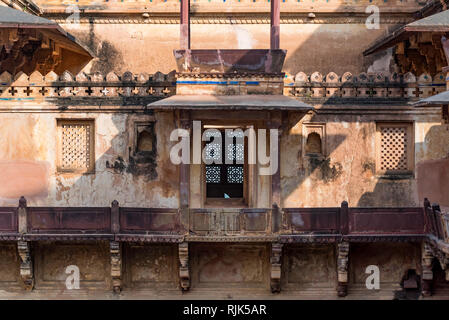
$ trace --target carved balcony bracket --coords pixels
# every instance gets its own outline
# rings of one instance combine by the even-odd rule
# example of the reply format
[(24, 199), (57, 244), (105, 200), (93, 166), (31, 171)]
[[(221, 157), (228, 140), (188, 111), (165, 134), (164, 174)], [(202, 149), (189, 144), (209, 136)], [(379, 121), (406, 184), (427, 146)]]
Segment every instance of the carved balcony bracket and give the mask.
[(190, 279), (189, 258), (189, 251), (188, 244), (187, 242), (183, 242), (178, 245), (178, 251), (180, 264), (179, 269), (180, 286), (183, 292), (184, 291), (188, 291), (190, 288)]
[(120, 242), (114, 241), (110, 241), (110, 251), (111, 267), (111, 271), (112, 285), (114, 293), (120, 293), (122, 288), (121, 274), (122, 264), (122, 259)]
[(342, 242), (338, 244), (337, 270), (338, 278), (338, 283), (337, 292), (339, 297), (343, 297), (347, 296), (348, 278), (348, 269), (349, 255), (349, 251), (350, 247), (349, 242)]
[(18, 241), (17, 246), (20, 259), (20, 275), (26, 290), (31, 291), (34, 286), (34, 277), (33, 264), (30, 249), (30, 242), (24, 241)]
[(423, 242), (422, 247), (422, 256), (421, 260), (422, 266), (422, 296), (431, 296), (432, 292), (432, 286), (433, 276), (432, 265), (434, 254), (433, 250), (430, 244), (426, 242)]
[(436, 245), (431, 244), (433, 243), (429, 243), (428, 246), (431, 251), (432, 257), (433, 259), (433, 257), (437, 258), (437, 259), (440, 264), (441, 269), (445, 272), (445, 280), (449, 282), (449, 253), (443, 251)]
[(270, 276), (271, 292), (274, 293), (280, 293), (281, 289), (281, 284), (282, 256), (282, 252), (283, 244), (277, 243), (273, 243), (272, 245), (270, 263), (271, 261), (271, 271)]

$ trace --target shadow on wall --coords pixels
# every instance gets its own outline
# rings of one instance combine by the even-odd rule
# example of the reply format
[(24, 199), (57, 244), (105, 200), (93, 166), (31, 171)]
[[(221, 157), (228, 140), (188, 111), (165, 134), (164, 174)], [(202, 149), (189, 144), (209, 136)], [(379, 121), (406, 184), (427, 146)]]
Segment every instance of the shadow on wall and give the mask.
[(433, 126), (426, 136), (425, 141), (426, 144), (437, 147), (440, 152), (437, 157), (431, 157), (436, 160), (427, 160), (417, 163), (417, 174), (418, 193), (419, 199), (427, 198), (434, 203), (438, 203), (441, 207), (449, 209), (449, 125), (441, 125), (437, 126)]
[[(168, 156), (167, 135), (161, 134), (160, 124), (156, 123), (156, 153), (143, 151), (136, 155), (136, 146), (132, 145), (130, 135), (134, 134), (133, 121), (139, 121), (138, 117), (133, 117), (126, 113), (111, 116), (115, 131), (119, 132), (110, 142), (112, 147), (97, 158), (95, 165), (97, 177), (90, 175), (66, 179), (56, 178), (56, 185), (51, 186), (50, 194), (55, 194), (58, 203), (72, 206), (76, 203), (86, 203), (90, 201), (107, 205), (115, 199), (122, 203), (128, 201), (132, 203), (135, 199), (125, 199), (139, 192), (140, 187), (148, 199), (142, 199), (142, 206), (151, 206), (151, 196), (158, 191), (169, 199), (174, 199), (178, 192), (178, 168), (166, 160)], [(327, 70), (328, 66), (337, 65), (348, 72), (348, 67), (353, 65), (355, 55), (344, 55), (345, 52), (355, 52), (361, 56), (358, 65), (366, 65), (360, 43), (360, 50), (354, 50), (347, 42), (336, 39), (332, 24), (315, 27), (310, 39), (301, 44), (299, 48), (288, 57), (284, 70), (303, 71), (320, 69), (324, 73), (340, 70)], [(289, 192), (296, 189), (303, 184), (307, 177), (312, 176), (327, 183), (334, 182), (342, 175), (342, 164), (332, 163), (330, 158), (313, 155), (305, 157), (300, 154), (301, 160), (299, 171), (295, 176), (283, 182), (282, 188)], [(99, 72), (105, 76), (109, 71), (120, 69), (123, 64), (121, 54), (108, 41), (101, 41), (95, 36), (93, 21), (90, 22), (90, 32), (78, 36), (91, 50), (97, 53), (97, 57), (92, 63), (92, 72)], [(357, 205), (362, 206), (380, 206), (379, 199), (391, 199), (392, 197), (400, 199), (404, 197), (404, 190), (409, 190), (410, 186), (402, 186), (395, 181), (378, 182), (373, 192), (364, 194)], [(345, 141), (346, 135), (329, 135), (326, 155), (331, 155), (333, 151)], [(329, 56), (330, 61), (315, 61), (314, 49), (329, 52), (342, 52), (341, 56)], [(363, 44), (370, 45), (383, 30), (369, 30), (356, 37), (364, 38)], [(63, 109), (67, 104), (67, 99), (61, 98), (56, 104)], [(70, 100), (70, 106), (83, 105), (82, 100)], [(173, 200), (169, 200), (161, 206), (177, 207)], [(308, 137), (297, 136), (289, 139), (296, 140), (301, 146), (301, 140)], [(364, 28), (364, 24), (360, 26), (346, 26), (349, 35), (350, 28)], [(384, 68), (388, 65), (389, 60), (382, 56)], [(76, 199), (69, 198), (74, 194), (78, 195)], [(367, 164), (367, 171), (374, 170)], [(121, 80), (129, 76), (125, 73)], [(167, 170), (167, 175), (160, 175)], [(407, 184), (414, 183), (411, 179)], [(292, 157), (296, 162), (298, 157)], [(368, 32), (373, 35), (368, 37)]]
[(94, 59), (90, 63), (89, 73), (92, 74), (98, 72), (104, 75), (108, 74), (110, 72), (121, 72), (124, 67), (123, 57), (119, 50), (117, 50), (113, 44), (106, 40), (101, 40), (96, 36), (93, 19), (90, 19), (89, 24), (89, 32), (82, 32), (74, 30), (71, 31), (81, 43), (85, 44), (95, 55)]
[[(129, 95), (106, 98), (94, 98), (103, 94), (96, 92), (103, 88), (77, 88), (80, 97), (73, 97), (70, 92), (76, 88), (62, 88), (51, 87), (47, 89), (59, 91), (60, 96), (49, 98), (45, 103), (56, 106), (62, 111), (76, 107), (82, 108), (79, 113), (70, 112), (29, 114), (25, 113), (4, 114), (1, 119), (2, 126), (0, 142), (4, 147), (0, 151), (0, 200), (3, 205), (16, 206), (18, 197), (25, 196), (31, 205), (48, 206), (109, 206), (113, 200), (118, 200), (123, 206), (162, 207), (178, 207), (178, 168), (169, 161), (169, 143), (165, 127), (167, 122), (170, 126), (174, 121), (168, 116), (154, 117), (152, 112), (143, 110), (139, 113), (131, 112), (129, 106), (142, 107), (158, 98), (150, 96), (145, 98)], [(66, 173), (56, 172), (58, 154), (57, 147), (59, 138), (56, 132), (57, 120), (64, 121), (74, 119), (73, 125), (66, 123), (69, 138), (73, 144), (91, 144), (82, 131), (94, 133), (95, 152), (94, 173)], [(60, 78), (64, 81), (73, 81), (73, 76), (65, 72)], [(123, 81), (132, 81), (133, 75), (127, 72), (121, 76)], [(82, 94), (83, 90), (95, 92), (89, 99)], [(94, 105), (102, 107), (102, 111), (89, 112)], [(108, 74), (109, 81), (118, 81), (118, 76)], [(82, 82), (85, 75), (77, 75), (77, 80)], [(103, 106), (106, 99), (110, 108)], [(153, 77), (161, 75), (156, 73)]]
[[(415, 162), (415, 167), (414, 176), (410, 176), (403, 178), (396, 176), (379, 180), (372, 192), (365, 192), (358, 202), (358, 207), (368, 207), (380, 202), (381, 206), (395, 206), (392, 199), (404, 199), (409, 203), (418, 206), (422, 205), (422, 199), (427, 198), (443, 207), (449, 207), (449, 127), (446, 125), (435, 125), (430, 128), (425, 137), (424, 142), (419, 143), (415, 143), (415, 158), (420, 158), (424, 157), (436, 160), (426, 160)], [(407, 190), (418, 190), (415, 194), (407, 193)]]
[[(380, 24), (378, 29), (368, 29), (365, 23), (371, 15), (367, 13), (360, 16), (355, 15), (341, 18), (344, 19), (360, 19), (360, 23), (356, 24), (352, 23), (342, 24), (324, 24), (317, 26), (311, 19), (302, 26), (305, 30), (305, 34), (309, 31), (309, 35), (296, 50), (289, 52), (284, 68), (287, 73), (294, 76), (299, 72), (310, 74), (318, 70), (323, 74), (334, 72), (341, 76), (346, 72), (357, 74), (364, 72), (398, 72), (393, 56), (393, 50), (390, 49), (367, 56), (363, 56), (363, 51), (371, 45), (378, 39), (387, 34), (393, 29), (397, 28), (397, 25), (392, 25)], [(297, 38), (288, 39), (289, 33), (282, 34), (282, 30), (293, 28), (293, 25), (281, 25), (281, 48), (284, 41), (302, 41)], [(380, 8), (380, 16), (382, 19), (382, 5)], [(370, 3), (365, 6), (371, 5), (374, 3)]]
[(55, 196), (57, 201), (69, 206), (85, 203), (87, 207), (92, 204), (107, 206), (114, 200), (118, 200), (122, 206), (139, 207), (178, 207), (178, 183), (179, 169), (169, 161), (169, 148), (171, 143), (165, 140), (164, 122), (170, 121), (170, 119), (154, 119), (152, 112), (135, 114), (127, 113), (99, 114), (95, 122), (96, 140), (96, 150), (99, 146), (110, 145), (95, 161), (95, 173), (73, 177), (60, 173), (56, 174)]

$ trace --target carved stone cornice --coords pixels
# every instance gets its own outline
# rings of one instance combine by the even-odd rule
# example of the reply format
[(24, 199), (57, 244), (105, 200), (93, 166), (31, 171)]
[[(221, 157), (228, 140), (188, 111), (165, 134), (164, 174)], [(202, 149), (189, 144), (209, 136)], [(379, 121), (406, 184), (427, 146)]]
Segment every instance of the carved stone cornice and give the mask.
[(149, 235), (129, 234), (119, 234), (115, 236), (115, 241), (130, 242), (156, 243), (182, 243), (184, 240), (184, 236), (176, 235)]
[(87, 241), (108, 240), (114, 240), (114, 235), (110, 234), (25, 234), (20, 238), (26, 241)]
[(409, 235), (403, 234), (405, 235), (395, 234), (397, 235), (391, 234), (393, 235), (353, 235), (343, 236), (342, 239), (349, 242), (354, 243), (356, 242), (359, 243), (386, 242), (421, 242), (428, 237), (425, 235), (412, 235), (414, 234)]
[(302, 235), (281, 235), (279, 239), (280, 243), (289, 244), (305, 243), (303, 244), (311, 243), (334, 243), (338, 241), (341, 237), (341, 235), (326, 235), (308, 234), (304, 234)]
[(279, 238), (276, 236), (272, 236), (266, 235), (268, 236), (186, 236), (186, 241), (191, 242), (221, 242), (225, 243), (246, 242), (276, 242)]
[[(167, 13), (151, 13), (148, 18), (143, 17), (141, 13), (102, 13), (80, 13), (79, 22), (81, 24), (180, 24), (179, 12)], [(281, 13), (280, 24), (365, 24), (368, 16), (367, 14), (357, 13), (349, 14), (345, 12), (336, 12), (334, 13), (315, 13), (316, 17), (312, 19), (308, 17), (308, 13)], [(268, 11), (267, 13), (233, 13), (229, 14), (221, 13), (198, 13), (192, 14), (190, 20), (191, 24), (270, 24), (270, 15)], [(405, 24), (413, 21), (412, 15), (407, 13), (383, 13), (380, 17), (380, 24)], [(60, 24), (67, 24), (67, 14), (45, 14), (44, 17), (55, 21)]]
[(17, 233), (4, 233), (0, 234), (0, 241), (16, 241), (20, 239), (21, 237), (21, 235)]

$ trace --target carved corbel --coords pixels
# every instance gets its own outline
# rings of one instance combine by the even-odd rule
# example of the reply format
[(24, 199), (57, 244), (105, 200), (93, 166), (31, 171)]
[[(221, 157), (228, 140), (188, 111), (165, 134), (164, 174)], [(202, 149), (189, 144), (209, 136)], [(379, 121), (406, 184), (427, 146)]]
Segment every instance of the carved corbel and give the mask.
[(442, 251), (437, 247), (431, 247), (433, 257), (437, 258), (439, 263), (442, 270), (445, 271), (445, 280), (448, 281), (449, 281), (449, 254)]
[(111, 267), (111, 271), (112, 285), (114, 293), (120, 293), (122, 288), (121, 275), (122, 258), (121, 257), (121, 247), (119, 242), (115, 241), (110, 241), (110, 251)]
[(442, 254), (442, 255), (439, 259), (440, 264), (443, 271), (444, 270), (445, 272), (445, 279), (448, 283), (449, 281), (449, 254), (445, 253), (446, 254)]
[(350, 246), (348, 242), (342, 242), (338, 244), (337, 272), (338, 274), (338, 283), (337, 292), (339, 297), (343, 297), (347, 296), (348, 278), (348, 273), (349, 251)]
[(432, 248), (430, 244), (424, 242), (422, 246), (422, 256), (421, 260), (422, 266), (422, 296), (431, 296), (432, 292), (432, 285), (433, 277), (432, 264), (434, 256)]
[(271, 266), (270, 280), (271, 288), (271, 292), (274, 293), (279, 293), (281, 290), (281, 272), (282, 262), (281, 264), (282, 252), (283, 244), (278, 243), (274, 243), (272, 244), (271, 253), (271, 260), (270, 258)]
[(26, 290), (32, 290), (34, 286), (34, 277), (33, 266), (30, 249), (30, 243), (26, 241), (18, 241), (17, 246), (20, 259), (20, 275), (24, 284)]
[(190, 280), (189, 259), (189, 251), (188, 244), (187, 242), (183, 242), (178, 245), (178, 251), (180, 264), (179, 269), (180, 286), (183, 292), (184, 291), (188, 291), (190, 287)]

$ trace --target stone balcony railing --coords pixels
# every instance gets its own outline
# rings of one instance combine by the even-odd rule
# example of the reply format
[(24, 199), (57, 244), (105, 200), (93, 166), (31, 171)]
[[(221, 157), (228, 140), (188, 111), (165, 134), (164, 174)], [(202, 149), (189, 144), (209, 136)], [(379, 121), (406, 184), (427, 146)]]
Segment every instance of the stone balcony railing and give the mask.
[(427, 200), (424, 208), (349, 208), (347, 203), (343, 202), (340, 208), (287, 208), (281, 209), (276, 207), (264, 209), (238, 208), (227, 209), (129, 208), (121, 207), (115, 200), (110, 207), (85, 207), (81, 208), (67, 207), (27, 207), (26, 200), (22, 198), (17, 208), (11, 207), (0, 208), (0, 240), (22, 240), (26, 241), (43, 240), (99, 240), (157, 242), (207, 241), (234, 242), (314, 242), (359, 241), (416, 241), (428, 236), (432, 239), (449, 245), (449, 215), (441, 213), (437, 205), (430, 207)]
[(287, 208), (281, 209), (275, 206), (268, 209), (236, 208), (206, 209), (128, 208), (120, 207), (117, 201), (113, 201), (111, 207), (58, 208), (54, 207), (27, 207), (26, 200), (22, 197), (17, 208), (11, 207), (0, 208), (0, 241), (17, 242), (17, 250), (20, 257), (20, 275), (26, 289), (33, 290), (35, 276), (33, 272), (32, 243), (36, 241), (68, 241), (74, 243), (81, 241), (96, 241), (100, 240), (109, 242), (112, 286), (115, 293), (122, 290), (122, 243), (169, 243), (178, 247), (180, 288), (186, 292), (190, 287), (189, 243), (195, 242), (246, 243), (256, 243), (270, 245), (271, 250), (270, 263), (270, 285), (272, 293), (281, 292), (282, 249), (285, 244), (306, 243), (333, 243), (337, 248), (338, 296), (347, 295), (349, 250), (351, 243), (370, 242), (416, 242), (422, 244), (423, 294), (430, 294), (433, 275), (432, 268), (433, 258), (438, 258), (449, 280), (449, 216), (441, 213), (437, 205), (430, 206), (429, 200), (425, 200), (423, 208), (349, 208), (347, 201), (337, 208)]
[[(143, 106), (150, 102), (176, 94), (177, 81), (181, 83), (187, 78), (196, 79), (200, 82), (210, 81), (221, 88), (216, 92), (234, 92), (237, 85), (239, 92), (260, 94), (260, 89), (271, 85), (282, 86), (278, 79), (260, 74), (238, 74), (233, 76), (220, 74), (182, 74), (178, 75), (174, 72), (167, 74), (158, 72), (154, 74), (134, 74), (126, 72), (120, 76), (112, 72), (105, 75), (98, 73), (87, 75), (83, 73), (73, 76), (68, 71), (59, 76), (52, 72), (44, 76), (37, 71), (28, 76), (22, 72), (14, 76), (6, 72), (0, 74), (0, 100), (13, 103), (44, 102), (58, 105), (84, 103), (95, 103), (99, 100), (103, 103)], [(301, 100), (319, 103), (352, 103), (356, 104), (385, 103), (405, 103), (438, 94), (446, 90), (445, 78), (443, 72), (434, 76), (427, 74), (416, 76), (411, 73), (386, 75), (381, 73), (371, 74), (363, 73), (356, 76), (346, 72), (341, 77), (334, 73), (330, 73), (326, 75), (316, 72), (310, 75), (301, 72), (293, 76), (286, 73), (283, 83), (283, 93)], [(226, 87), (235, 88), (228, 91)]]

